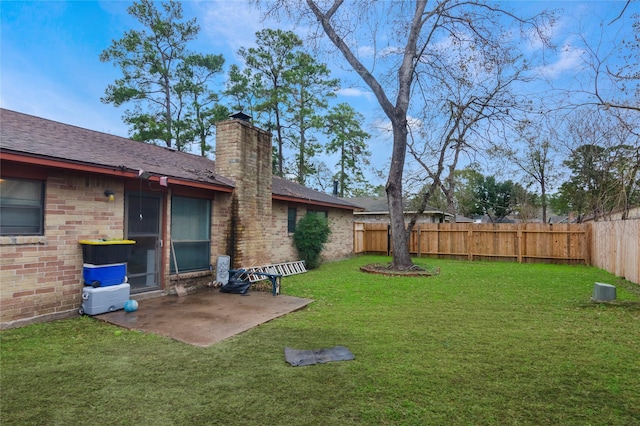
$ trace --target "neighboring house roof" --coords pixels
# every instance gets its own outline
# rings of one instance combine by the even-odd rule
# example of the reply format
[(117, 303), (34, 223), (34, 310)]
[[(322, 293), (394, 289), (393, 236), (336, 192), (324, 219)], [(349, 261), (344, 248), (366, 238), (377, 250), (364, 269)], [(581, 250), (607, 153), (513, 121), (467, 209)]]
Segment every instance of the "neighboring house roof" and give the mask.
[(472, 223), (475, 221), (471, 218), (469, 218), (465, 216), (456, 214), (455, 217), (455, 222), (458, 223)]
[(478, 219), (481, 223), (500, 223), (507, 224), (518, 223), (519, 221), (509, 216), (504, 217), (499, 220), (494, 222), (494, 220), (488, 215), (484, 215), (482, 216), (474, 218), (474, 222), (478, 223)]
[[(232, 179), (215, 174), (215, 162), (207, 158), (117, 136), (86, 129), (0, 108), (0, 147), (4, 159), (9, 159), (13, 156), (23, 162), (31, 160), (33, 164), (90, 172), (96, 172), (115, 175), (137, 177), (139, 169), (157, 176), (168, 176), (172, 182), (186, 184), (224, 191), (232, 191), (235, 185)], [(272, 192), (273, 198), (355, 210), (360, 208), (345, 200), (314, 190), (307, 188), (300, 184), (273, 176)]]
[[(347, 200), (363, 208), (364, 212), (358, 212), (358, 214), (387, 214), (389, 213), (387, 198), (385, 197), (354, 197)], [(445, 213), (446, 215), (453, 216), (451, 214), (427, 205), (423, 214), (440, 214)], [(405, 199), (403, 203), (405, 213), (414, 213), (416, 210), (409, 211), (407, 205), (408, 204)]]
[(353, 197), (348, 199), (353, 203), (360, 206), (366, 212), (379, 212), (388, 213), (388, 206), (386, 197)]

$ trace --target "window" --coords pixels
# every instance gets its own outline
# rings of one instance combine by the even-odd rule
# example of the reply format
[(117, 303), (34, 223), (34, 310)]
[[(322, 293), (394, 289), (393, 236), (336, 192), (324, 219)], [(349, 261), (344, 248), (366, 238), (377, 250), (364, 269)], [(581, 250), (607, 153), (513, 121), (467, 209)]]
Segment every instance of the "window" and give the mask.
[(0, 181), (0, 235), (43, 235), (44, 231), (44, 182), (29, 180), (3, 178)]
[(287, 225), (288, 229), (288, 233), (294, 233), (295, 231), (296, 224), (297, 220), (297, 209), (295, 208), (288, 208), (288, 221)]
[(326, 218), (324, 219), (328, 218), (328, 211), (318, 210), (307, 210), (307, 214), (312, 214), (320, 216)]
[[(179, 273), (201, 270), (208, 270), (210, 263), (210, 217), (211, 205), (210, 200), (173, 196), (171, 207), (171, 237), (173, 245), (171, 256), (175, 252)], [(170, 265), (171, 272), (176, 273), (172, 256)]]

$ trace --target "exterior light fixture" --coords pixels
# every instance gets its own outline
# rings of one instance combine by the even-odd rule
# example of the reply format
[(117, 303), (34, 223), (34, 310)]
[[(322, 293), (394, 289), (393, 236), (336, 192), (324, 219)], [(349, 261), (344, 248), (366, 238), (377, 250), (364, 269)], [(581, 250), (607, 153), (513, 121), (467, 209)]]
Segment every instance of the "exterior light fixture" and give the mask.
[(115, 200), (115, 196), (114, 191), (108, 189), (104, 191), (104, 195), (107, 197), (110, 202)]

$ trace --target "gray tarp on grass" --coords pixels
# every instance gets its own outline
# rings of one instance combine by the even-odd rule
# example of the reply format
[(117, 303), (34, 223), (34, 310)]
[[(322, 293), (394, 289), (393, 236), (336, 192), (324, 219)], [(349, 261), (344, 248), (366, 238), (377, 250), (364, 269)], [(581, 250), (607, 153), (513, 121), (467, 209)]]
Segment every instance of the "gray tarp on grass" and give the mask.
[(284, 352), (286, 361), (293, 366), (304, 366), (335, 361), (344, 361), (356, 359), (355, 357), (345, 346), (334, 346), (336, 347), (316, 350), (301, 350), (285, 347)]

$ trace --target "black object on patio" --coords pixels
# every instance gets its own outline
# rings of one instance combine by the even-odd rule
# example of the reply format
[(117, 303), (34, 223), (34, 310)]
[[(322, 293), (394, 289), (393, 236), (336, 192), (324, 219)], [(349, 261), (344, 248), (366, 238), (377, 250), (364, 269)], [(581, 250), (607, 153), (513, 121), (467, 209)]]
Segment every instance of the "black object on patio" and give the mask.
[(265, 277), (271, 281), (272, 285), (272, 295), (275, 296), (279, 294), (280, 290), (280, 280), (282, 276), (281, 274), (276, 274), (254, 271), (248, 271), (244, 269), (240, 269), (238, 270), (229, 270), (229, 281), (220, 288), (220, 292), (245, 295), (253, 282), (250, 279), (250, 275)]

